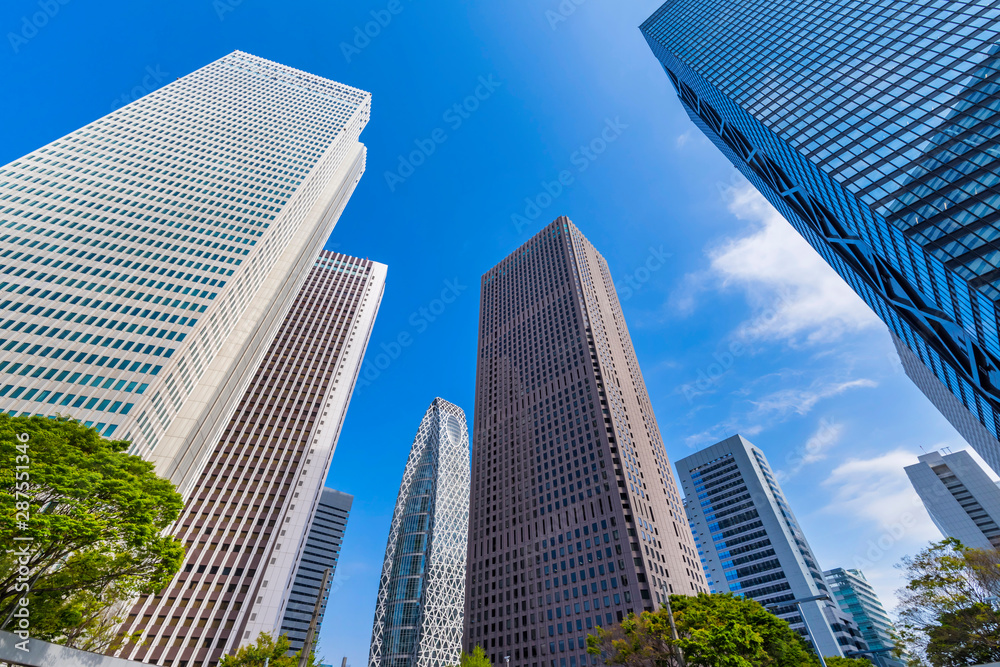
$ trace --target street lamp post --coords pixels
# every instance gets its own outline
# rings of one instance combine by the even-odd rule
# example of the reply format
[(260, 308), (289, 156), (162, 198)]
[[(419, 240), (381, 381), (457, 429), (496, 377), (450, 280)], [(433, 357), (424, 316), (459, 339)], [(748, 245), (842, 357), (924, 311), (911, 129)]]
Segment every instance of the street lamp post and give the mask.
[[(670, 623), (672, 639), (675, 641), (679, 639), (679, 635), (677, 631), (675, 621), (669, 599), (666, 586), (662, 588), (663, 591), (664, 603), (667, 609), (669, 622)], [(676, 650), (677, 657), (680, 667), (685, 667), (685, 662), (680, 647), (675, 644), (674, 647)]]
[[(828, 595), (823, 594), (806, 598), (796, 599), (789, 602), (795, 604), (801, 616), (807, 632), (813, 644), (822, 667), (827, 667), (825, 660), (820, 649), (816, 638), (812, 631), (801, 605), (805, 603), (824, 600), (831, 601)], [(773, 604), (767, 605), (767, 607), (776, 608), (784, 605), (788, 603), (782, 603), (780, 604)]]

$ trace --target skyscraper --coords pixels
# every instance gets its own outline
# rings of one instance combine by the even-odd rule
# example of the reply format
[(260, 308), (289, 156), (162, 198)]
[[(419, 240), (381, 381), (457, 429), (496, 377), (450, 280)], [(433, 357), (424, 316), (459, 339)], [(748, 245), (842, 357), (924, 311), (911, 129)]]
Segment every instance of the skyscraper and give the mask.
[(895, 631), (891, 621), (876, 593), (860, 570), (838, 568), (824, 572), (824, 577), (828, 584), (840, 609), (850, 615), (860, 631), (865, 642), (872, 653), (866, 656), (877, 667), (904, 667), (904, 663), (891, 656), (896, 643), (893, 638)]
[[(712, 592), (733, 593), (758, 601), (809, 639), (821, 656), (843, 656), (846, 650), (864, 650), (866, 646), (853, 622), (834, 602), (817, 561), (763, 453), (738, 434), (678, 461), (676, 465), (685, 497), (685, 509)], [(826, 594), (827, 599), (795, 603)]]
[(132, 451), (154, 461), (158, 470), (187, 493), (232, 413), (365, 168), (365, 148), (357, 140), (370, 115), (369, 93), (236, 51), (0, 168), (0, 373), (0, 409), (14, 413), (65, 414), (96, 427), (104, 436), (132, 440)]
[(260, 632), (279, 633), (303, 554), (307, 533), (322, 491), (384, 289), (386, 266), (324, 250), (314, 265), (193, 488), (184, 510), (171, 532), (186, 545), (185, 564), (163, 592), (139, 599), (121, 629), (128, 634), (139, 632), (145, 643), (127, 644), (119, 656), (174, 667), (210, 667), (241, 644), (254, 642)]
[[(317, 600), (321, 597), (327, 597), (331, 590), (349, 515), (354, 496), (329, 488), (324, 488), (312, 518), (298, 564), (281, 625), (280, 633), (288, 636), (292, 652), (298, 652), (303, 647)], [(331, 572), (325, 589), (321, 590), (325, 568), (330, 568)], [(325, 602), (322, 606), (319, 621), (321, 625), (326, 607)]]
[[(910, 376), (995, 470), (999, 470), (1000, 350), (997, 310), (1000, 294), (1000, 152), (997, 140), (1000, 99), (997, 71), (1000, 66), (1000, 9), (993, 0), (898, 1), (863, 0), (847, 9), (835, 3), (803, 3), (792, 0), (735, 3), (721, 0), (668, 0), (640, 28), (693, 121), (888, 325)], [(945, 391), (955, 400), (942, 401)]]
[(966, 451), (959, 451), (942, 456), (938, 451), (918, 456), (918, 463), (905, 468), (906, 473), (934, 523), (944, 536), (959, 539), (965, 546), (980, 549), (1000, 548), (1000, 489)]
[(461, 655), (466, 563), (464, 549), (469, 517), (469, 440), (464, 411), (441, 398), (435, 398), (426, 412), (413, 442), (403, 475), (389, 533), (375, 611), (369, 663), (369, 667), (444, 667), (458, 664)]
[(465, 633), (466, 651), (482, 645), (494, 665), (510, 656), (510, 667), (581, 667), (588, 662), (584, 641), (595, 626), (609, 626), (631, 612), (654, 608), (667, 593), (690, 594), (706, 590), (690, 532), (685, 528), (680, 498), (606, 261), (568, 219), (561, 216), (482, 276), (476, 392)]

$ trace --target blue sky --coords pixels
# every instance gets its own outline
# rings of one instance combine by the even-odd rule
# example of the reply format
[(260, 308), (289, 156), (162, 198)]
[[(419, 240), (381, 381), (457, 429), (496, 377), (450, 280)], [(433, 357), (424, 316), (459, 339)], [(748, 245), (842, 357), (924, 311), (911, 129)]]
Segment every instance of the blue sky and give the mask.
[[(737, 431), (765, 450), (823, 568), (861, 566), (891, 608), (899, 577), (891, 565), (937, 535), (901, 472), (922, 450), (966, 445), (903, 374), (884, 327), (691, 124), (636, 27), (660, 4), (654, 0), (438, 1), (176, 0), (170, 3), (7, 0), (0, 11), (2, 80), (0, 163), (5, 163), (237, 48), (373, 92), (372, 120), (361, 138), (368, 147), (368, 169), (327, 246), (389, 265), (386, 293), (369, 349), (369, 359), (405, 331), (414, 341), (355, 391), (328, 483), (356, 497), (318, 651), (331, 663), (365, 664), (386, 534), (407, 453), (422, 414), (436, 395), (472, 411), (479, 276), (557, 215), (568, 215), (604, 254), (612, 270), (669, 455), (675, 460)], [(424, 327), (421, 314), (447, 288), (459, 294), (453, 303)], [(422, 145), (427, 155), (411, 174), (399, 161)], [(23, 22), (48, 6), (50, 18), (33, 33)], [(356, 35), (378, 17), (384, 23), (367, 43)], [(573, 181), (560, 190), (553, 184), (565, 170)]]

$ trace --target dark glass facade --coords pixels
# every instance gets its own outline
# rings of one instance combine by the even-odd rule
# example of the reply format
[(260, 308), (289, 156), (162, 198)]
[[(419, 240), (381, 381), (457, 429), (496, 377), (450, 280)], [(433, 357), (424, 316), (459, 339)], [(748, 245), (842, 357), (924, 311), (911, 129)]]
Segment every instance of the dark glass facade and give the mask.
[(997, 327), (997, 304), (1000, 299), (1000, 87), (997, 82), (1000, 8), (992, 1), (803, 2), (790, 0), (669, 0), (640, 27), (694, 122), (888, 325), (897, 344), (912, 352), (932, 374), (907, 372), (939, 408), (942, 389), (953, 395), (985, 430), (970, 427), (950, 409), (941, 409), (995, 469), (1000, 469), (997, 415), (1000, 405), (1000, 345)]

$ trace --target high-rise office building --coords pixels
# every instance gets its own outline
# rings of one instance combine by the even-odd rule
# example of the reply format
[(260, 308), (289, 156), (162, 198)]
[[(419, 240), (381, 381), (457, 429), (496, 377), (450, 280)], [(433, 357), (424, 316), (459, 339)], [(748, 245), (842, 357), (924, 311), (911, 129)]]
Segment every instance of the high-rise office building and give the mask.
[[(317, 602), (321, 598), (326, 601), (332, 587), (346, 527), (354, 496), (329, 488), (324, 488), (312, 518), (298, 564), (281, 625), (280, 633), (288, 636), (292, 652), (298, 652), (303, 647)], [(326, 609), (325, 601), (321, 606), (317, 629), (317, 637)], [(324, 574), (327, 567), (331, 571), (326, 586), (321, 591)]]
[(365, 168), (365, 148), (357, 140), (370, 115), (369, 93), (236, 51), (0, 168), (0, 407), (12, 413), (69, 415), (97, 428), (104, 436), (131, 440), (132, 451), (149, 459), (186, 494), (226, 424)]
[[(678, 461), (676, 465), (685, 497), (685, 507), (705, 573), (714, 592), (738, 594), (757, 601), (790, 624), (792, 628), (810, 640), (821, 656), (843, 656), (845, 651), (864, 650), (866, 646), (852, 620), (834, 603), (815, 557), (762, 451), (740, 436), (736, 435)], [(795, 602), (824, 595), (827, 599), (799, 603)]]
[(560, 217), (482, 276), (476, 392), (465, 633), (466, 651), (481, 645), (495, 665), (510, 656), (510, 667), (581, 667), (588, 662), (585, 639), (595, 626), (610, 626), (631, 612), (655, 608), (668, 593), (691, 594), (707, 590), (690, 533), (685, 526), (680, 498), (606, 261), (567, 217)]
[(1000, 490), (968, 452), (960, 451), (942, 456), (938, 451), (918, 456), (918, 463), (905, 468), (906, 473), (934, 523), (944, 536), (959, 539), (965, 546), (980, 549), (1000, 549)]
[(840, 609), (852, 617), (871, 653), (865, 656), (877, 667), (905, 667), (903, 662), (892, 655), (896, 643), (893, 637), (895, 630), (890, 619), (876, 593), (860, 570), (837, 568), (824, 572), (824, 577)]
[(369, 667), (444, 667), (458, 664), (461, 656), (466, 564), (464, 551), (469, 517), (469, 440), (465, 414), (459, 407), (437, 397), (425, 413), (409, 453), (390, 528), (377, 598), (370, 649)]
[(312, 269), (202, 471), (172, 532), (187, 546), (183, 568), (162, 592), (139, 599), (121, 629), (125, 634), (140, 633), (143, 642), (127, 644), (118, 655), (170, 667), (213, 667), (222, 655), (256, 639), (260, 631), (278, 635), (291, 594), (296, 570), (302, 562), (307, 533), (322, 491), (384, 289), (386, 266), (323, 250)]
[(727, 0), (668, 0), (640, 28), (693, 121), (887, 324), (903, 354), (906, 372), (996, 471), (1000, 471), (1000, 340), (997, 311), (1000, 295), (1000, 156), (997, 137), (1000, 118), (1000, 7), (992, 0), (898, 1), (863, 0), (847, 9), (834, 3), (806, 3), (790, 0), (733, 3)]

